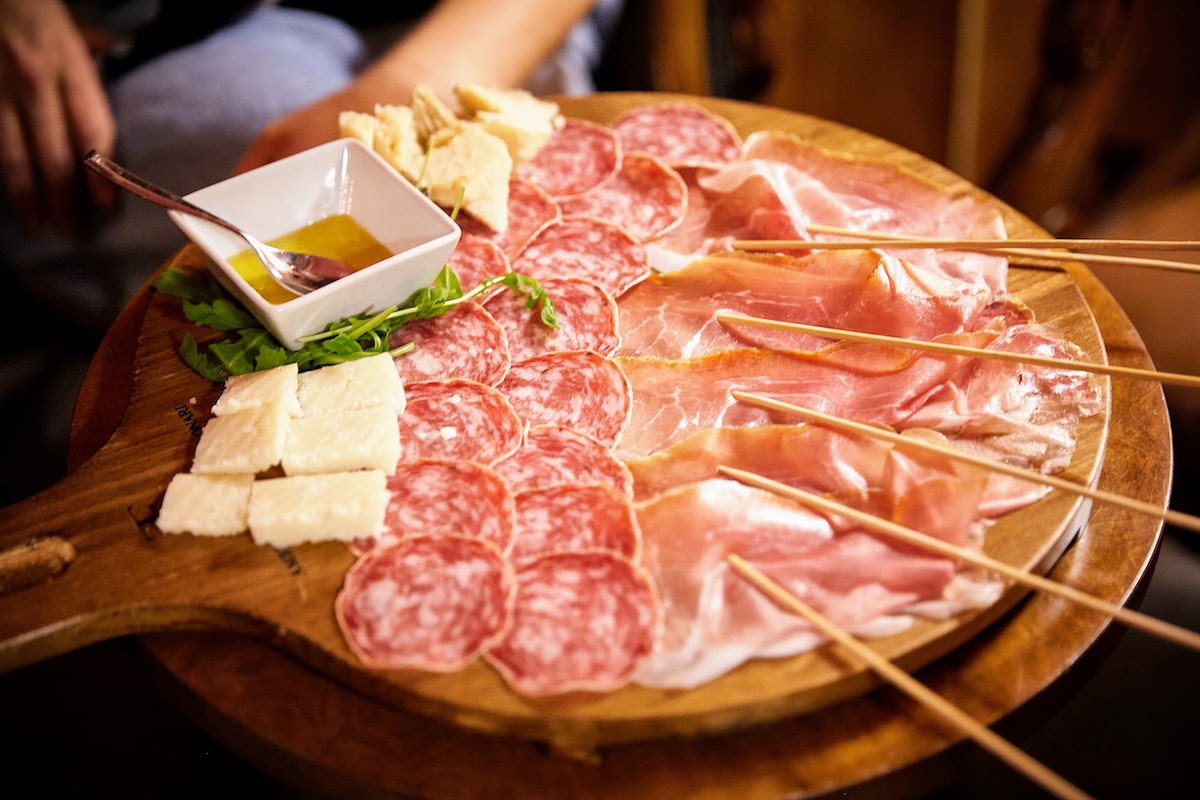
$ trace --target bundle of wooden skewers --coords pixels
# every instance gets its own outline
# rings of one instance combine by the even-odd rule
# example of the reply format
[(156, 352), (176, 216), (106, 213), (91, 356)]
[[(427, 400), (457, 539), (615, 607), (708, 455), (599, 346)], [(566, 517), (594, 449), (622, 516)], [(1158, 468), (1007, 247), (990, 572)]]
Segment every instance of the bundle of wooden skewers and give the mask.
[[(1023, 266), (1055, 268), (1065, 262), (1119, 264), (1200, 274), (1200, 264), (1164, 259), (1111, 255), (1103, 251), (1200, 251), (1198, 241), (1103, 239), (944, 239), (808, 224), (807, 232), (827, 238), (816, 240), (735, 240), (733, 250), (779, 252), (848, 249), (939, 249), (1021, 256)], [(794, 594), (735, 553), (726, 557), (732, 568), (784, 608), (803, 617), (880, 676), (1058, 798), (1082, 798), (1088, 795), (936, 694), (862, 642), (815, 611)], [(1136, 612), (966, 548), (962, 548), (845, 505), (750, 472), (722, 465), (717, 469), (726, 476), (787, 497), (825, 513), (836, 514), (898, 541), (993, 571), (1027, 588), (1052, 594), (1097, 611), (1121, 622), (1200, 653), (1200, 634)], [(920, 450), (1150, 516), (1192, 532), (1200, 532), (1200, 518), (1088, 486), (1084, 483), (1011, 465), (944, 445), (936, 444), (753, 393), (734, 391), (736, 399), (852, 435), (881, 439), (901, 448)], [(864, 342), (920, 351), (1007, 361), (1199, 388), (1199, 376), (963, 346), (817, 326), (723, 311), (716, 315), (721, 322), (806, 334), (833, 340)]]

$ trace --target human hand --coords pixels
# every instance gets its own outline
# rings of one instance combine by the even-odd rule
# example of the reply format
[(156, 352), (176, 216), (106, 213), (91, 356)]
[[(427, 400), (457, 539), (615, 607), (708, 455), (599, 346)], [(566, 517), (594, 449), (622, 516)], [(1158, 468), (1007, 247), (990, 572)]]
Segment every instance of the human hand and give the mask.
[(18, 219), (31, 231), (50, 227), (65, 234), (75, 231), (87, 200), (104, 209), (115, 203), (116, 189), (82, 168), (82, 156), (92, 148), (111, 156), (117, 133), (112, 111), (83, 34), (61, 0), (0, 0), (0, 182)]

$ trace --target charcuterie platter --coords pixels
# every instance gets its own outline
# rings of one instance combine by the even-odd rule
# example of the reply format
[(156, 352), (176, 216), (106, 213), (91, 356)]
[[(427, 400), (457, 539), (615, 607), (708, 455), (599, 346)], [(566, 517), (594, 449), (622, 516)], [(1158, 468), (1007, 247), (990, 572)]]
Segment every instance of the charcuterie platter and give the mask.
[[(621, 742), (659, 742), (700, 735), (699, 744), (664, 744), (665, 751), (701, 747), (714, 736), (754, 736), (799, 715), (821, 720), (874, 685), (871, 675), (814, 651), (779, 659), (757, 659), (686, 691), (630, 685), (605, 693), (577, 692), (535, 699), (510, 690), (493, 667), (481, 661), (447, 674), (365, 669), (346, 645), (329, 610), (354, 557), (340, 544), (302, 545), (285, 554), (240, 541), (161, 538), (148, 523), (170, 476), (185, 467), (205, 411), (216, 398), (216, 387), (188, 371), (174, 356), (180, 331), (188, 325), (171, 302), (147, 293), (128, 310), (125, 324), (135, 331), (135, 376), (129, 408), (112, 438), (61, 485), (5, 513), (6, 546), (31, 530), (66, 533), (79, 556), (64, 573), (2, 599), (6, 657), (22, 663), (120, 632), (144, 632), (190, 625), (256, 634), (306, 665), (301, 666), (256, 645), (221, 643), (216, 650), (232, 658), (262, 659), (269, 671), (299, 671), (307, 694), (316, 684), (358, 714), (374, 708), (385, 719), (412, 713), (466, 729), (452, 738), (460, 756), (474, 748), (517, 748), (524, 759), (535, 758), (527, 743), (540, 740), (572, 753), (618, 752)], [(1055, 495), (1005, 517), (990, 530), (985, 548), (994, 557), (1041, 572), (1051, 568), (1087, 522), (1088, 506), (1076, 497)], [(886, 143), (811, 118), (734, 103), (705, 101), (745, 134), (762, 129), (784, 129), (857, 159), (904, 167), (952, 192), (986, 196), (929, 164)], [(1104, 361), (1107, 347), (1085, 291), (1105, 299), (1083, 272), (1013, 269), (1008, 288), (1045, 323), (1077, 345), (1090, 361)], [(1025, 596), (1025, 591), (1011, 587), (998, 602), (948, 620), (922, 622), (876, 642), (882, 652), (914, 669), (966, 648)], [(1090, 483), (1101, 474), (1115, 412), (1125, 413), (1115, 388), (1103, 411), (1080, 422), (1069, 472)], [(215, 644), (207, 637), (148, 639), (160, 659), (204, 694), (211, 690), (194, 648)], [(661, 102), (661, 97), (621, 95), (562, 101), (566, 115), (605, 123), (633, 106)], [(1032, 224), (996, 203), (1010, 235), (1037, 235)], [(102, 437), (104, 425), (89, 426), (85, 401), (77, 437)], [(1120, 600), (1145, 565), (1143, 559), (1126, 579), (1110, 586)], [(1057, 667), (1064, 666), (1095, 633), (1082, 633)], [(178, 255), (175, 266), (196, 267), (197, 254), (189, 249)], [(22, 634), (40, 623), (53, 630), (34, 638)], [(426, 788), (434, 795), (454, 795), (445, 785)], [(1154, 392), (1137, 402), (1155, 404)], [(93, 372), (90, 387), (104, 379)]]

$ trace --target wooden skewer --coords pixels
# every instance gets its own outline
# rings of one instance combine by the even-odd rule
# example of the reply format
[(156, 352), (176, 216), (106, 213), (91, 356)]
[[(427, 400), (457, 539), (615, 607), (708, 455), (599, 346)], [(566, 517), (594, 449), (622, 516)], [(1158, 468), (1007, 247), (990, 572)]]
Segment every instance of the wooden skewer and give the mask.
[[(1017, 238), (1019, 239), (961, 240), (942, 239), (942, 241), (961, 242), (966, 246), (977, 243), (992, 247), (1022, 247), (1040, 249), (1080, 249), (1093, 250), (1122, 249), (1180, 251), (1200, 250), (1200, 240), (1176, 240), (1071, 238)], [(809, 232), (863, 239), (893, 241), (939, 241), (935, 238), (876, 231), (869, 231), (817, 224), (810, 224), (805, 227)]]
[[(961, 240), (911, 237), (897, 234), (857, 231), (846, 231), (845, 235), (856, 237), (852, 240), (833, 241), (795, 240), (734, 240), (731, 244), (732, 249), (747, 251), (765, 250), (770, 251), (803, 249), (807, 250), (874, 249), (894, 247), (898, 249), (928, 248), (946, 250), (960, 250), (1023, 256), (1032, 258), (1085, 263), (1118, 264), (1200, 274), (1200, 264), (1173, 260), (1069, 251), (1064, 249), (1069, 246), (1085, 246), (1089, 243), (1131, 242), (1136, 240), (1067, 240), (1057, 239), (981, 240)], [(1169, 242), (1162, 240), (1146, 240), (1141, 244), (1168, 245), (1173, 247), (1145, 247), (1141, 249), (1168, 249), (1181, 250), (1200, 246), (1200, 242)], [(820, 226), (810, 225), (808, 230), (816, 232)]]
[(736, 312), (722, 310), (715, 313), (718, 321), (808, 334), (826, 338), (856, 341), (951, 355), (959, 355), (1103, 374), (1153, 380), (1161, 383), (1200, 388), (1200, 376), (1196, 376), (1091, 362), (1057, 358), (944, 343), (860, 332), (750, 316)]
[(750, 472), (720, 465), (716, 468), (721, 473), (740, 481), (793, 499), (831, 514), (840, 515), (866, 527), (893, 537), (910, 544), (1002, 574), (1025, 586), (1059, 596), (1105, 614), (1132, 626), (1162, 637), (1200, 653), (1200, 634), (1113, 604), (1073, 588), (1055, 582), (969, 549), (963, 548), (840, 503)]
[(785, 609), (804, 617), (823, 633), (858, 657), (880, 676), (921, 704), (954, 725), (986, 749), (1048, 791), (1061, 798), (1088, 798), (1088, 795), (921, 683), (797, 598), (786, 589), (735, 553), (725, 557), (733, 568), (757, 588)]
[(1059, 489), (1164, 520), (1179, 527), (1200, 533), (1200, 517), (1174, 511), (1121, 495), (1090, 487), (1063, 478), (1008, 464), (949, 446), (905, 436), (888, 429), (853, 421), (757, 394), (734, 390), (731, 394), (738, 400), (763, 407), (798, 415), (822, 425), (887, 441), (899, 446), (940, 455), (1002, 474)]

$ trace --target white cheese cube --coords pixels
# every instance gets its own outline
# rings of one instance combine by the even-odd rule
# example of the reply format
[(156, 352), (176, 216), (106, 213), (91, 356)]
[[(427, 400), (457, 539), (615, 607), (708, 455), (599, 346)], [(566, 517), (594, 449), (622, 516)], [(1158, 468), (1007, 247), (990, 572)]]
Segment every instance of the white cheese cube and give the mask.
[(357, 538), (377, 536), (382, 530), (390, 495), (385, 474), (377, 470), (292, 476), (254, 481), (251, 491), (248, 518), (250, 532), (255, 542), (281, 548), (307, 542), (329, 540), (349, 541)]
[(296, 364), (286, 364), (272, 369), (228, 377), (221, 395), (213, 407), (213, 413), (217, 416), (279, 402), (293, 418), (302, 414), (298, 396), (298, 368)]
[(279, 463), (283, 454), (291, 416), (280, 402), (265, 405), (214, 417), (205, 424), (193, 458), (192, 472), (198, 474), (255, 474), (268, 470)]
[(283, 470), (290, 475), (349, 471), (360, 469), (378, 469), (388, 475), (394, 474), (400, 453), (400, 442), (397, 415), (390, 407), (373, 406), (368, 408), (333, 413), (310, 415), (292, 421), (282, 459)]
[(391, 356), (385, 352), (300, 373), (298, 381), (298, 394), (301, 407), (305, 415), (337, 412), (381, 405), (390, 408), (398, 415), (405, 409), (405, 394), (402, 380)]
[(249, 502), (253, 475), (201, 475), (181, 473), (174, 476), (167, 487), (156, 522), (159, 529), (165, 533), (186, 533), (215, 536), (234, 535), (247, 530)]

